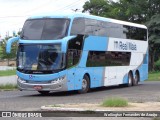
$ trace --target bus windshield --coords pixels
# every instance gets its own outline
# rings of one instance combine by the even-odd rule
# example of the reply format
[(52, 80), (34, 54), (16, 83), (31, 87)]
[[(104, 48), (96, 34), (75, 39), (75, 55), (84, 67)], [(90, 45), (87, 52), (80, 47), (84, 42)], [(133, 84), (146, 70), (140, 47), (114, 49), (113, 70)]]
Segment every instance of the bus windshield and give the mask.
[(62, 69), (65, 67), (65, 54), (61, 52), (61, 44), (54, 44), (52, 45), (20, 45), (19, 47), (17, 57), (18, 55), (17, 62), (17, 66), (18, 70), (25, 71), (52, 71)]
[(69, 19), (59, 18), (42, 18), (44, 19), (40, 18), (42, 19), (30, 19), (26, 21), (23, 27), (21, 35), (21, 39), (30, 40), (48, 40), (61, 39), (67, 35), (69, 23)]

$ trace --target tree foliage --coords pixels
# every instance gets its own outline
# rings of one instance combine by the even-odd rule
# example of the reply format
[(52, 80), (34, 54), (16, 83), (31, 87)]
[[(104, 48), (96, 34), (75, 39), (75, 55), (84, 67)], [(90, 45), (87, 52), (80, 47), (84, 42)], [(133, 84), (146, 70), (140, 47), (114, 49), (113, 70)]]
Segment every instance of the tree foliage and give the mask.
[(16, 41), (15, 44), (14, 42), (12, 46), (11, 53), (10, 54), (6, 53), (6, 44), (9, 38), (12, 38), (10, 37), (4, 37), (6, 38), (2, 40), (1, 45), (1, 49), (0, 53), (1, 55), (1, 59), (7, 59), (8, 63), (7, 63), (9, 67), (9, 60), (12, 59), (16, 58), (17, 45)]
[(86, 2), (85, 3), (83, 7), (83, 12), (88, 12), (91, 14), (106, 17), (114, 18), (116, 19), (128, 21), (138, 23), (145, 23), (150, 20), (150, 19), (153, 15), (160, 14), (160, 0), (119, 0), (119, 2), (115, 2), (110, 0), (90, 0)]
[[(151, 66), (152, 70), (155, 68), (154, 63), (157, 59), (158, 61), (160, 58), (159, 56), (160, 54), (159, 55), (160, 49), (160, 14), (156, 14), (158, 15), (154, 15), (149, 22), (147, 22), (148, 29), (149, 33), (149, 44), (150, 48), (149, 46), (150, 51), (149, 49), (150, 53), (150, 58)], [(156, 57), (156, 60), (155, 59)]]
[(110, 8), (110, 4), (108, 0), (89, 0), (91, 1), (87, 1), (84, 5), (83, 8), (84, 8), (83, 12), (87, 11), (91, 14), (101, 16), (106, 16), (108, 10), (109, 12)]

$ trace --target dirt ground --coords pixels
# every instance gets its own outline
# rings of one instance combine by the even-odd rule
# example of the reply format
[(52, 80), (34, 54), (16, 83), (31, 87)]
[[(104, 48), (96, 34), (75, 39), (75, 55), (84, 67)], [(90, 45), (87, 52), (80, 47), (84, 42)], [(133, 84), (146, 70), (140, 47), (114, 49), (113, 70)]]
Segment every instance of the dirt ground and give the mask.
[[(16, 61), (9, 61), (9, 66), (15, 67), (16, 65)], [(0, 66), (7, 66), (7, 61), (0, 61)]]

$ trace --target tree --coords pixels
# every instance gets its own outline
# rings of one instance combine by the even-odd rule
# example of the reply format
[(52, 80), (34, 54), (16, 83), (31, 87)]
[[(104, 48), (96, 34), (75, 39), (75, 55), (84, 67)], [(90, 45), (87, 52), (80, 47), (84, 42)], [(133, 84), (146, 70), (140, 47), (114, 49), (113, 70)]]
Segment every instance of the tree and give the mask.
[(85, 3), (83, 7), (84, 8), (82, 12), (84, 12), (88, 11), (90, 14), (95, 15), (101, 16), (105, 17), (107, 13), (107, 11), (110, 11), (110, 6), (111, 8), (110, 3), (108, 0), (92, 0), (85, 2)]
[(12, 46), (11, 53), (10, 54), (6, 53), (6, 44), (8, 39), (12, 37), (6, 37), (6, 38), (2, 40), (1, 46), (2, 50), (0, 51), (1, 57), (1, 59), (7, 59), (7, 64), (9, 67), (9, 63), (10, 59), (16, 58), (17, 45), (16, 41), (15, 44), (14, 42)]
[(155, 67), (154, 64), (155, 60), (155, 56), (156, 52), (160, 51), (160, 14), (156, 14), (158, 15), (154, 15), (148, 23), (147, 21), (147, 25), (149, 30), (149, 39), (150, 51), (149, 49), (150, 53), (151, 58), (150, 56), (150, 62), (151, 62), (150, 66), (152, 69), (153, 71)]
[(134, 22), (141, 23), (144, 21), (145, 21), (145, 18), (146, 14), (145, 13), (148, 6), (147, 5), (147, 0), (141, 1), (143, 0), (120, 0), (119, 2), (115, 2), (107, 0), (90, 0), (85, 3), (83, 7), (84, 8), (83, 12), (89, 11), (88, 12), (91, 14), (100, 16), (113, 18), (122, 20)]

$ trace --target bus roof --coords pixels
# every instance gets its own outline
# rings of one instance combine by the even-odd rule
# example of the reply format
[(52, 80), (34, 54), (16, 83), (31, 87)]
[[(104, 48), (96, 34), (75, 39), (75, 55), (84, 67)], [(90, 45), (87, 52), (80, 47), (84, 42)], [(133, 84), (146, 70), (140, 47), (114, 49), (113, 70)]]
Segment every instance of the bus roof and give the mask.
[(93, 19), (104, 21), (115, 23), (119, 24), (132, 26), (142, 28), (148, 29), (147, 28), (145, 25), (134, 23), (124, 21), (120, 20), (119, 20), (108, 18), (101, 17), (87, 14), (83, 13), (62, 13), (58, 14), (50, 13), (52, 14), (48, 13), (47, 14), (43, 14), (31, 16), (29, 19), (45, 18), (68, 18), (73, 19), (79, 17), (81, 17)]

